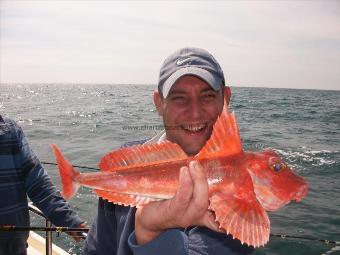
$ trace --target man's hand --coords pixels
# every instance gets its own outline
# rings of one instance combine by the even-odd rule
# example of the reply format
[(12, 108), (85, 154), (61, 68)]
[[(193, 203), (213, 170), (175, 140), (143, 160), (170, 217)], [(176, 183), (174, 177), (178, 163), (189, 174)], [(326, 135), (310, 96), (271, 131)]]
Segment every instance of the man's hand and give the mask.
[(179, 183), (179, 187), (174, 197), (168, 200), (153, 202), (137, 210), (135, 218), (135, 226), (136, 240), (138, 244), (144, 244), (152, 240), (167, 229), (180, 227), (185, 228), (191, 226), (205, 226), (215, 231), (219, 231), (218, 225), (215, 221), (214, 214), (208, 210), (209, 203), (208, 196), (208, 184), (205, 171), (197, 161), (190, 162), (189, 167), (182, 167), (180, 170)]
[[(81, 235), (83, 233), (81, 232), (66, 232), (77, 242), (79, 242), (85, 238)], [(78, 226), (76, 227), (79, 228), (85, 228), (87, 227), (85, 222), (83, 223), (82, 223)]]

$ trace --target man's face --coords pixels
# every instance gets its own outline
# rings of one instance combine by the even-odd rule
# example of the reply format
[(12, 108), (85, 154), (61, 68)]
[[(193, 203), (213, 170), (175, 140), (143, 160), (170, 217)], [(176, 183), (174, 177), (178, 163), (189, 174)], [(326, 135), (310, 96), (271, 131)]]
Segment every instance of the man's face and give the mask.
[(168, 95), (164, 100), (156, 91), (154, 95), (154, 101), (159, 114), (163, 117), (163, 122), (166, 129), (166, 136), (169, 141), (179, 144), (184, 151), (189, 155), (194, 155), (198, 153), (210, 137), (212, 131), (213, 125), (223, 109), (223, 103), (224, 103), (222, 90), (216, 91), (211, 88), (206, 82), (194, 76), (182, 76), (171, 89)]

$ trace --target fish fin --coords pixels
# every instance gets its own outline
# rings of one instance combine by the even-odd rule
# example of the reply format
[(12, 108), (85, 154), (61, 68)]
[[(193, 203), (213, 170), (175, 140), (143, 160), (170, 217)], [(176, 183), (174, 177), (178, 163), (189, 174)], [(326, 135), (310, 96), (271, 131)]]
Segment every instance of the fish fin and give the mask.
[(157, 201), (161, 199), (146, 197), (124, 194), (101, 190), (97, 189), (93, 191), (100, 197), (107, 200), (112, 203), (127, 206), (137, 207), (138, 208), (142, 206), (147, 204), (152, 201)]
[(79, 186), (74, 180), (75, 176), (80, 175), (79, 171), (74, 168), (70, 163), (63, 155), (59, 149), (56, 144), (51, 144), (51, 147), (54, 153), (57, 162), (62, 184), (62, 193), (61, 191), (62, 196), (66, 199), (72, 198), (79, 188)]
[(166, 141), (159, 144), (151, 144), (137, 145), (125, 148), (120, 149), (109, 153), (104, 156), (99, 164), (100, 169), (103, 171), (116, 171), (124, 169), (128, 166), (130, 167), (132, 166), (136, 167), (150, 164), (150, 162), (155, 163), (163, 163), (174, 159), (179, 160), (186, 159), (187, 157), (186, 153), (181, 149), (179, 145), (168, 141)]
[(230, 156), (242, 152), (242, 145), (237, 123), (236, 118), (234, 112), (230, 114), (225, 102), (225, 106), (221, 114), (218, 118), (214, 125), (212, 134), (210, 138), (201, 150), (196, 156), (196, 158), (200, 158), (226, 156)]
[(249, 200), (246, 202), (242, 199), (238, 198), (231, 194), (225, 194), (221, 192), (215, 191), (210, 198), (210, 205), (209, 209), (211, 209), (215, 212), (216, 220), (220, 225), (220, 227), (229, 234), (238, 239), (243, 243), (254, 246), (255, 248), (266, 244), (269, 240), (270, 232), (270, 222), (267, 213), (256, 199)]

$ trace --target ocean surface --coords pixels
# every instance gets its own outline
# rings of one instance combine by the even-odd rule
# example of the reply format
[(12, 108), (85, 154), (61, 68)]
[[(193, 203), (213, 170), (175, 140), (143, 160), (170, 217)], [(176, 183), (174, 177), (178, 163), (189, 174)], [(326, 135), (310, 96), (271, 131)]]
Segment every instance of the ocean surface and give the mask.
[[(257, 151), (269, 147), (277, 150), (295, 171), (306, 178), (310, 188), (307, 196), (301, 203), (292, 203), (276, 212), (269, 213), (271, 221), (271, 233), (302, 237), (340, 241), (340, 91), (307, 90), (234, 87), (232, 91), (231, 109), (235, 111), (245, 150)], [(0, 84), (0, 114), (11, 117), (21, 125), (34, 151), (43, 162), (55, 162), (49, 144), (56, 143), (73, 164), (92, 167), (96, 167), (102, 156), (126, 142), (151, 137), (161, 130), (162, 123), (154, 108), (151, 95), (155, 87), (151, 85), (35, 84)], [(335, 245), (303, 239), (272, 237), (265, 247), (257, 249), (256, 254), (287, 255), (300, 255), (340, 254), (340, 243)], [(97, 198), (89, 189), (82, 187), (70, 203), (83, 219), (90, 223), (96, 212)], [(54, 234), (54, 242), (73, 254), (79, 254), (82, 244), (76, 244), (63, 232), (59, 237)], [(60, 188), (59, 176), (55, 166), (44, 165), (56, 185)], [(43, 225), (43, 221), (32, 216), (32, 226)]]

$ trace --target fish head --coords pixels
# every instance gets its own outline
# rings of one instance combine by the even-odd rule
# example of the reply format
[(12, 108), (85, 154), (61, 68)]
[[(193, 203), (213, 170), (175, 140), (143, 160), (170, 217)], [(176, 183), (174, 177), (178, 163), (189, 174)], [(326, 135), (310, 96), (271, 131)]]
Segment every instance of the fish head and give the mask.
[(295, 173), (282, 159), (277, 153), (272, 150), (265, 150), (265, 151), (253, 153), (248, 153), (246, 161), (246, 167), (252, 179), (255, 193), (258, 200), (267, 211), (274, 211), (284, 206), (291, 201), (294, 200), (298, 202), (302, 200), (307, 195), (308, 185), (306, 181), (300, 176)]

